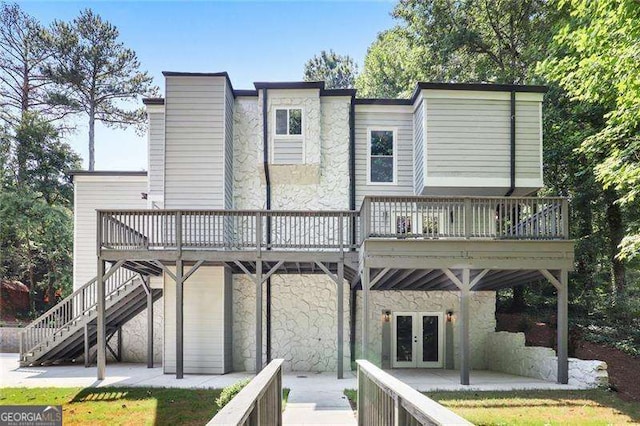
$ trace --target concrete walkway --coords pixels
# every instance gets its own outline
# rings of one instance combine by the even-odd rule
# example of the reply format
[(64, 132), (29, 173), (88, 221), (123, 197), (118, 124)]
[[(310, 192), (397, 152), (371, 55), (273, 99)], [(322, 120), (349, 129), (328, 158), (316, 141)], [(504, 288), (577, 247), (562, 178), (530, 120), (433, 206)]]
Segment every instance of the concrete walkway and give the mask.
[(345, 372), (346, 379), (337, 380), (334, 373), (288, 373), (284, 375), (283, 385), (290, 390), (286, 407), (283, 416), (283, 425), (353, 425), (357, 424), (354, 412), (351, 408), (348, 400), (344, 394), (344, 389), (356, 389), (355, 377), (349, 372)]

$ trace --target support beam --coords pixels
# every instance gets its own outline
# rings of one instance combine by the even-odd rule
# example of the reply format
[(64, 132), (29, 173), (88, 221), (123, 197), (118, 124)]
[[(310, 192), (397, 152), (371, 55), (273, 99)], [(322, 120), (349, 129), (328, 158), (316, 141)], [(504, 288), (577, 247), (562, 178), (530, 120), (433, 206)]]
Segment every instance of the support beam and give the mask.
[(184, 293), (183, 270), (183, 260), (176, 260), (176, 267), (175, 279), (176, 287), (176, 379), (182, 379), (184, 372), (184, 326), (183, 322), (184, 318)]
[(120, 325), (117, 332), (118, 333), (118, 337), (117, 344), (118, 344), (117, 351), (117, 358), (118, 362), (122, 362), (122, 347), (123, 343), (122, 332), (122, 326)]
[(557, 333), (558, 359), (558, 382), (562, 384), (568, 384), (568, 270), (561, 270), (561, 286), (558, 290), (558, 302), (557, 325), (558, 329)]
[(262, 357), (262, 338), (263, 330), (262, 317), (263, 313), (262, 286), (262, 260), (258, 260), (256, 263), (255, 283), (256, 287), (256, 328), (255, 330), (256, 346), (255, 350), (256, 374), (260, 372), (263, 366)]
[(90, 350), (89, 329), (89, 324), (85, 322), (84, 329), (84, 365), (87, 369), (90, 365)]
[(97, 267), (97, 278), (96, 282), (97, 288), (97, 346), (97, 379), (102, 381), (105, 377), (106, 371), (106, 329), (105, 306), (106, 302), (105, 295), (105, 281), (104, 277), (105, 267), (105, 262), (100, 258), (98, 258)]
[(147, 368), (154, 368), (154, 325), (153, 292), (150, 286), (150, 277), (146, 276), (144, 282), (146, 293), (147, 321)]
[(364, 266), (361, 278), (363, 295), (362, 302), (362, 330), (361, 353), (361, 359), (369, 360), (369, 309), (370, 273), (370, 269)]
[(470, 357), (469, 317), (470, 313), (469, 305), (470, 305), (470, 269), (462, 269), (462, 285), (460, 289), (460, 317), (461, 315), (460, 332), (461, 339), (460, 344), (461, 349), (460, 364), (460, 381), (462, 385), (469, 385)]
[(337, 291), (337, 378), (341, 380), (344, 376), (343, 372), (344, 356), (344, 262), (338, 262)]

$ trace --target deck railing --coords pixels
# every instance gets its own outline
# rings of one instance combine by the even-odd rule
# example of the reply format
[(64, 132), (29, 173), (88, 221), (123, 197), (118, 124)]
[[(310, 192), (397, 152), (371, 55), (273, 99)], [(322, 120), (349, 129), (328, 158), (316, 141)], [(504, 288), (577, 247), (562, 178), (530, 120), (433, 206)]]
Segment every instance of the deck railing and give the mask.
[(98, 239), (101, 247), (115, 249), (175, 249), (179, 250), (204, 248), (211, 249), (233, 249), (238, 250), (249, 249), (346, 250), (356, 247), (357, 242), (353, 240), (353, 230), (358, 228), (359, 213), (350, 211), (282, 211), (214, 210), (98, 210)]
[(123, 250), (154, 249), (182, 250), (197, 249), (224, 250), (307, 250), (346, 251), (358, 247), (365, 238), (454, 239), (500, 239), (547, 240), (568, 238), (568, 201), (559, 197), (417, 197), (365, 197), (360, 211), (310, 211), (204, 210), (98, 210), (98, 248)]
[(357, 378), (358, 386), (357, 397), (358, 425), (375, 426), (398, 425), (408, 426), (427, 425), (471, 425), (471, 423), (387, 373), (365, 360), (357, 360)]
[[(97, 307), (97, 289), (96, 278), (94, 278), (75, 291), (28, 325), (21, 331), (20, 340), (20, 352), (22, 360), (25, 353), (30, 353), (40, 346), (44, 344), (54, 335), (75, 322), (82, 319)], [(132, 281), (137, 275), (133, 272), (119, 267), (105, 282), (105, 295), (110, 295), (124, 285)]]
[(444, 238), (489, 239), (568, 239), (568, 204), (566, 199), (558, 197), (417, 197), (365, 197), (361, 210), (361, 234), (368, 238), (425, 238), (429, 239)]
[(209, 421), (208, 425), (270, 425), (277, 426), (282, 425), (282, 367), (283, 359), (276, 359), (271, 362), (258, 374), (230, 401)]

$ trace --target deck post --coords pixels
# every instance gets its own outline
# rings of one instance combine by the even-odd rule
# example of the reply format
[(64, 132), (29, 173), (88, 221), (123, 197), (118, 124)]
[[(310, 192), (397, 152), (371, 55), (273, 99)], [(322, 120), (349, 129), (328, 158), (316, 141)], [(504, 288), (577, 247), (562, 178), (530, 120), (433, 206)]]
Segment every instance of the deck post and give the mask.
[(362, 359), (368, 360), (369, 344), (369, 292), (370, 270), (368, 267), (364, 267), (362, 273), (361, 281), (363, 294), (362, 313), (362, 327), (361, 358)]
[(84, 365), (87, 369), (90, 365), (90, 350), (89, 329), (89, 325), (85, 322), (84, 329)]
[(184, 295), (183, 270), (183, 260), (179, 259), (176, 262), (175, 284), (176, 282), (176, 379), (182, 379), (183, 377), (184, 366), (183, 353), (184, 344), (183, 325), (183, 307), (184, 309), (183, 300)]
[(145, 283), (147, 287), (146, 302), (147, 306), (147, 368), (154, 368), (154, 331), (153, 327), (154, 323), (153, 294), (152, 290), (150, 286), (150, 277), (147, 276), (145, 279)]
[(96, 282), (97, 290), (97, 354), (97, 379), (102, 381), (105, 377), (106, 369), (106, 329), (105, 306), (106, 301), (105, 296), (105, 282), (104, 278), (105, 272), (105, 261), (99, 257), (97, 264), (97, 278)]
[(256, 369), (256, 374), (262, 370), (263, 363), (262, 360), (262, 338), (263, 330), (262, 317), (263, 313), (262, 286), (262, 260), (258, 259), (256, 263), (255, 279), (256, 291), (256, 351), (255, 355)]
[(344, 263), (342, 262), (338, 262), (337, 279), (337, 352), (337, 378), (341, 379), (345, 376), (343, 375), (344, 339)]
[(568, 271), (564, 269), (560, 271), (560, 285), (557, 289), (557, 351), (558, 367), (557, 375), (558, 383), (563, 384), (568, 384)]
[(460, 381), (462, 385), (469, 385), (470, 355), (469, 319), (470, 287), (470, 269), (466, 268), (462, 270), (462, 286), (460, 289), (460, 314), (461, 318), (460, 327), (460, 332), (461, 340), (460, 345), (461, 349), (460, 362)]

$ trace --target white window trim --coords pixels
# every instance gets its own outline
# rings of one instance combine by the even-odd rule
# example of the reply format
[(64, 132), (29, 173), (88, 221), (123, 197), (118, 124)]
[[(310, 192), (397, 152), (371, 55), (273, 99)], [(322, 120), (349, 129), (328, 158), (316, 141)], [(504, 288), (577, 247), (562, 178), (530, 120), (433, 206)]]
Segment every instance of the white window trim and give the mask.
[[(290, 164), (295, 165), (299, 163), (275, 163), (274, 159), (275, 143), (276, 139), (293, 140), (301, 139), (302, 145), (302, 160), (300, 164), (306, 164), (306, 149), (305, 126), (306, 121), (305, 116), (305, 108), (301, 106), (282, 105), (284, 106), (272, 106), (271, 120), (272, 134), (270, 151), (269, 155), (271, 164), (282, 165), (286, 165)], [(301, 135), (282, 135), (276, 133), (277, 110), (292, 110), (297, 109), (301, 110)], [(287, 122), (287, 132), (289, 131), (288, 126), (288, 119)], [(289, 116), (287, 112), (287, 120)]]
[[(366, 171), (367, 181), (367, 185), (378, 186), (384, 186), (397, 185), (397, 162), (398, 158), (397, 141), (397, 136), (398, 132), (397, 127), (369, 127), (366, 134), (367, 154), (367, 166)], [(392, 182), (371, 182), (371, 133), (374, 131), (392, 131), (393, 135), (393, 178)]]

